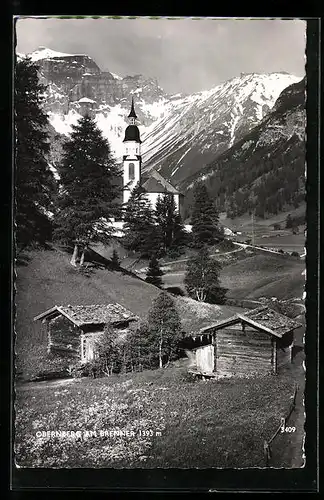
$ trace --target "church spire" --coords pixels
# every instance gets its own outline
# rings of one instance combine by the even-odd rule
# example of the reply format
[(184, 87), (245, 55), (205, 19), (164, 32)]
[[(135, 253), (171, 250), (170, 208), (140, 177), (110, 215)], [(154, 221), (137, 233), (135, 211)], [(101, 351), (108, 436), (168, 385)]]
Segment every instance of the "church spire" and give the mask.
[(132, 99), (131, 110), (128, 116), (128, 118), (135, 119), (133, 120), (137, 119), (137, 116), (135, 112), (134, 105), (134, 101), (132, 96)]

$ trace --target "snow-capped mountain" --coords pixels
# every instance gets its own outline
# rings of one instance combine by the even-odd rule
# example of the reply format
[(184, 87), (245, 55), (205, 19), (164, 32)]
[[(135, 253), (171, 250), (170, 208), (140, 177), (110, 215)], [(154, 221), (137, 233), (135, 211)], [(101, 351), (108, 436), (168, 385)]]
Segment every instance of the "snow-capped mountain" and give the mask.
[(187, 204), (190, 204), (193, 189), (197, 183), (201, 181), (205, 182), (210, 192), (214, 195), (220, 211), (232, 212), (234, 207), (235, 215), (241, 215), (253, 207), (257, 207), (260, 214), (280, 212), (284, 207), (297, 206), (305, 200), (305, 128), (306, 124), (305, 101), (305, 78), (283, 90), (272, 109), (259, 123), (239, 141), (200, 170), (184, 180), (181, 186), (186, 193)]
[(285, 73), (272, 73), (270, 74), (243, 74), (215, 87), (210, 90), (201, 92), (185, 97), (175, 96), (170, 100), (172, 105), (165, 117), (152, 124), (144, 135), (144, 164), (147, 168), (158, 167), (164, 176), (168, 177), (178, 184), (191, 175), (199, 171), (207, 163), (230, 147), (250, 130), (270, 111), (279, 95), (284, 88), (301, 79)]
[(272, 107), (282, 90), (301, 79), (287, 73), (256, 74), (243, 74), (211, 89), (190, 95), (177, 94), (172, 96), (166, 94), (155, 79), (141, 75), (127, 76), (120, 76), (108, 71), (103, 72), (89, 55), (82, 54), (68, 54), (41, 47), (29, 55), (40, 67), (39, 74), (41, 82), (47, 85), (45, 109), (49, 114), (50, 123), (58, 134), (68, 135), (71, 131), (71, 125), (76, 123), (85, 110), (91, 110), (100, 128), (111, 144), (111, 149), (119, 161), (123, 152), (123, 134), (127, 124), (131, 95), (134, 99), (142, 138), (143, 170), (149, 170), (154, 167), (177, 184), (198, 171), (213, 158), (230, 147), (263, 118)]

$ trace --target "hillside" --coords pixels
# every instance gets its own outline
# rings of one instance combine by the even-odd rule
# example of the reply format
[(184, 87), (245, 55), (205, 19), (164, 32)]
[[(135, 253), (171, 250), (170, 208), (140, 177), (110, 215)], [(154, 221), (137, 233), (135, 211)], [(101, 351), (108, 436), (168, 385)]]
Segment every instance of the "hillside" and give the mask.
[[(258, 299), (262, 297), (270, 298), (275, 297), (279, 299), (301, 298), (303, 293), (305, 282), (305, 278), (302, 274), (305, 268), (305, 262), (301, 259), (282, 254), (278, 254), (256, 249), (247, 248), (227, 254), (227, 260), (222, 259), (222, 268), (220, 274), (220, 282), (222, 286), (228, 289), (227, 296), (228, 299)], [(184, 286), (183, 282), (185, 273), (186, 262), (180, 262), (179, 265), (169, 266), (163, 277), (163, 281), (166, 287), (181, 287), (184, 291)], [(222, 258), (214, 254), (216, 261)]]
[(277, 297), (278, 299), (301, 298), (305, 284), (305, 280), (302, 274), (305, 267), (305, 262), (293, 258), (264, 252), (264, 253), (252, 256), (229, 265), (225, 266), (221, 274), (221, 284), (228, 289), (228, 298), (245, 299), (256, 299), (262, 297)]
[(199, 180), (205, 182), (209, 190), (216, 199), (220, 211), (226, 211), (228, 216), (233, 218), (242, 215), (254, 208), (256, 216), (263, 217), (283, 211), (293, 207), (298, 207), (305, 199), (305, 79), (290, 86), (282, 92), (273, 109), (258, 125), (241, 140), (235, 144), (223, 154), (210, 163), (199, 173), (184, 181), (182, 187), (186, 192), (186, 205), (188, 210), (192, 199), (192, 191), (195, 185)]
[[(82, 273), (70, 265), (70, 256), (65, 252), (54, 250), (34, 250), (25, 255), (23, 260), (16, 267), (16, 295), (15, 299), (16, 311), (15, 327), (16, 335), (16, 344), (15, 348), (17, 355), (16, 363), (18, 372), (23, 372), (23, 376), (28, 377), (42, 368), (46, 368), (46, 340), (45, 331), (41, 323), (32, 321), (35, 316), (56, 305), (81, 305), (104, 304), (117, 302), (144, 319), (154, 299), (160, 293), (159, 289), (127, 272), (112, 271), (108, 269), (99, 268), (92, 270), (89, 275)], [(177, 297), (176, 301), (180, 312), (184, 330), (190, 330), (194, 327), (203, 326), (220, 318), (231, 316), (236, 308), (206, 304), (198, 304), (190, 299)]]

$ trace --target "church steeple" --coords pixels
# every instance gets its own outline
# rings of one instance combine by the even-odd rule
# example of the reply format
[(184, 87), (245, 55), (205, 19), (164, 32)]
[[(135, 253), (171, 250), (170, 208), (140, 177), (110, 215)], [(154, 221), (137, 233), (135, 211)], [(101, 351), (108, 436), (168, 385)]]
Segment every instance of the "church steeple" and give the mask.
[(137, 117), (134, 106), (134, 101), (132, 96), (132, 101), (130, 113), (129, 113), (128, 117), (130, 121), (130, 126), (129, 124), (125, 131), (125, 136), (123, 142), (130, 141), (134, 141), (140, 144), (141, 144), (140, 135), (139, 129), (135, 123), (135, 121)]
[(125, 130), (124, 144), (123, 167), (123, 183), (124, 187), (123, 202), (127, 203), (133, 189), (137, 184), (141, 182), (141, 142), (139, 129), (135, 121), (137, 117), (134, 106), (134, 101), (132, 97), (131, 108), (128, 118), (130, 123)]

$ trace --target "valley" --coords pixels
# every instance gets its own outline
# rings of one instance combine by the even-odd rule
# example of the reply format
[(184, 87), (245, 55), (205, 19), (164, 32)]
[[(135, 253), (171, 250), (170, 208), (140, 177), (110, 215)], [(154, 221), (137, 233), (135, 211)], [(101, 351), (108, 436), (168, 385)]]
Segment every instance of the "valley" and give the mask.
[[(121, 468), (300, 467), (303, 433), (299, 428), (295, 436), (280, 436), (269, 464), (264, 447), (284, 416), (288, 416), (294, 396), (298, 402), (291, 420), (302, 426), (305, 314), (305, 80), (285, 72), (242, 73), (211, 88), (190, 94), (167, 95), (154, 77), (139, 74), (122, 76), (102, 70), (88, 54), (72, 54), (41, 47), (29, 55), (39, 66), (34, 78), (46, 85), (42, 107), (49, 119), (50, 154), (40, 166), (51, 170), (52, 183), (32, 185), (35, 193), (43, 189), (54, 211), (45, 210), (42, 197), (31, 200), (37, 216), (26, 229), (27, 244), (20, 245), (15, 264), (15, 298), (16, 454), (20, 467), (109, 467)], [(20, 155), (23, 191), (29, 192), (29, 156)], [(81, 117), (79, 135), (69, 143), (62, 163), (62, 146)], [(22, 197), (20, 221), (23, 230), (28, 196)], [(42, 233), (44, 217), (49, 225), (48, 237), (41, 239), (32, 224)], [(21, 107), (21, 131), (27, 122), (29, 107)], [(189, 257), (195, 257), (190, 278), (185, 279)], [(46, 146), (30, 153), (45, 157)], [(115, 192), (115, 183), (121, 169), (124, 174)], [(69, 430), (74, 434), (62, 439), (60, 433)], [(21, 85), (21, 101), (26, 98), (25, 86)], [(24, 154), (24, 133), (18, 146)], [(200, 182), (204, 184), (199, 197), (195, 194)], [(154, 204), (161, 193), (169, 194)], [(162, 175), (148, 178), (156, 170)], [(27, 148), (34, 143), (28, 136)], [(58, 432), (47, 436), (45, 430)]]

